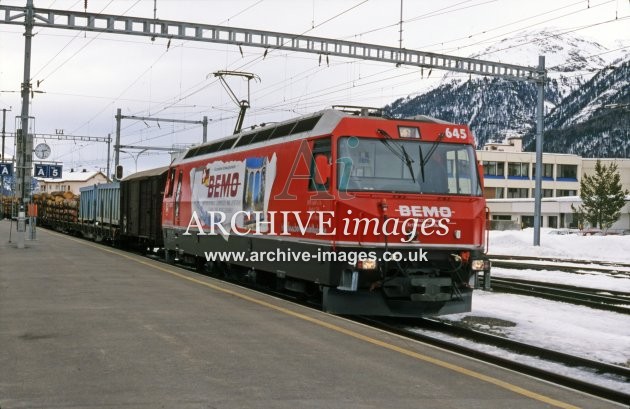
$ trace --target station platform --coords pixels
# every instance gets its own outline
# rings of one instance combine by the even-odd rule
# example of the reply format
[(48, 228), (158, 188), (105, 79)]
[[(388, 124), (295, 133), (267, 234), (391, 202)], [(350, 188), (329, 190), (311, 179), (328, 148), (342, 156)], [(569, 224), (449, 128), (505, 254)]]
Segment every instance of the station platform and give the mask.
[(109, 247), (38, 228), (36, 241), (27, 241), (21, 250), (15, 244), (15, 229), (9, 242), (10, 221), (0, 221), (0, 408), (24, 408), (372, 408), (465, 408), (469, 409), (592, 408), (616, 408), (620, 406), (488, 364), (259, 293)]

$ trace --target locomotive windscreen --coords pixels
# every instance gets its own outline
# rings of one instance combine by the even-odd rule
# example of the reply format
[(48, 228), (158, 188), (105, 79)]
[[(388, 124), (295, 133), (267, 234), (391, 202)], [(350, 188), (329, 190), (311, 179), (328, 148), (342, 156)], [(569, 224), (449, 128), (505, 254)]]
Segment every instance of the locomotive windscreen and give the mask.
[(471, 145), (404, 140), (345, 137), (339, 139), (338, 159), (338, 185), (340, 190), (357, 191), (377, 191), (450, 195), (460, 195), (481, 196), (481, 189), (477, 173), (475, 153)]

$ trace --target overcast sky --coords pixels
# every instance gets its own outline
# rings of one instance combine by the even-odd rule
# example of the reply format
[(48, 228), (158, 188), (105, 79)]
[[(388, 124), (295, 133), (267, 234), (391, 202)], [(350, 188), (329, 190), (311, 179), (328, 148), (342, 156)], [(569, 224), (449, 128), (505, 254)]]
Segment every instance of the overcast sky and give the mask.
[[(237, 46), (173, 40), (167, 50), (168, 40), (43, 28), (35, 28), (30, 79), (36, 92), (31, 107), (36, 133), (52, 133), (61, 128), (65, 134), (100, 136), (115, 133), (115, 112), (118, 107), (127, 115), (199, 120), (206, 114), (210, 120), (209, 139), (224, 136), (232, 131), (238, 109), (211, 73), (220, 70), (235, 70), (256, 73), (261, 82), (251, 82), (251, 107), (244, 125), (283, 120), (339, 104), (381, 107), (397, 99), (422, 90), (445, 73), (436, 71), (429, 80), (415, 68), (331, 57), (321, 62), (317, 55), (275, 51), (262, 58), (263, 49), (242, 47), (243, 56)], [(468, 56), (522, 30), (552, 29), (560, 33), (568, 31), (599, 43), (611, 50), (630, 46), (630, 8), (628, 0), (542, 1), (503, 0), (449, 0), (443, 1), (403, 0), (402, 47), (462, 56)], [(156, 0), (157, 18), (267, 30), (395, 46), (399, 46), (401, 6), (400, 0), (198, 0), (180, 1)], [(19, 91), (22, 80), (24, 44), (23, 27), (1, 24), (0, 29), (0, 108), (12, 108), (7, 114), (7, 131), (13, 133), (21, 105)], [(165, 146), (201, 142), (200, 126), (123, 121), (122, 144)], [(53, 152), (49, 159), (62, 162), (65, 168), (106, 168), (105, 144), (48, 140)], [(154, 16), (154, 0), (88, 0), (87, 12), (147, 17)], [(35, 7), (83, 11), (84, 0), (34, 0)], [(138, 170), (168, 164), (168, 155), (145, 152), (138, 158)], [(244, 99), (247, 93), (246, 81), (235, 78), (228, 80), (239, 98)], [(134, 171), (136, 164), (131, 151), (120, 155), (127, 174)], [(515, 60), (503, 61), (523, 65), (536, 66), (537, 58), (522, 62), (522, 54), (514, 53)], [(1, 5), (23, 6), (27, 0), (0, 0)], [(12, 154), (12, 138), (7, 140), (7, 153)], [(493, 55), (484, 55), (484, 59), (493, 60)]]

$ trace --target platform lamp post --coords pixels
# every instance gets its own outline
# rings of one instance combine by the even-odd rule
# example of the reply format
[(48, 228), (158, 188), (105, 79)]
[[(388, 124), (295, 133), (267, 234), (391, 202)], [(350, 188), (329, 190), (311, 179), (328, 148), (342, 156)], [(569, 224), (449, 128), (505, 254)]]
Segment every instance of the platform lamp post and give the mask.
[(16, 192), (19, 198), (19, 207), (17, 231), (18, 243), (17, 248), (24, 248), (24, 242), (26, 231), (25, 221), (26, 219), (25, 207), (30, 200), (30, 196), (32, 172), (32, 136), (29, 132), (29, 99), (31, 91), (30, 77), (32, 40), (34, 23), (34, 9), (33, 0), (28, 0), (24, 12), (24, 21), (25, 31), (24, 36), (25, 40), (23, 82), (21, 88), (22, 103), (21, 112), (21, 128), (18, 132), (16, 155), (17, 156), (16, 171), (17, 177)]
[(538, 71), (540, 75), (536, 83), (537, 87), (536, 131), (536, 160), (535, 169), (536, 173), (535, 178), (534, 221), (534, 235), (533, 246), (540, 246), (540, 234), (542, 213), (541, 209), (542, 187), (542, 177), (544, 125), (544, 86), (546, 78), (545, 61), (545, 56), (539, 56), (539, 60)]

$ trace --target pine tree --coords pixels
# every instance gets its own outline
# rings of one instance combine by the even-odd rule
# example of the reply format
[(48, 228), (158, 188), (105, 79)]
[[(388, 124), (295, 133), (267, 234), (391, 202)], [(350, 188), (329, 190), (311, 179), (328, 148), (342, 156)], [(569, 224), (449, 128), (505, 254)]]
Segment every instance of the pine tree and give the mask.
[(612, 163), (608, 166), (604, 165), (598, 160), (595, 167), (595, 174), (589, 176), (584, 174), (580, 183), (580, 197), (583, 204), (576, 209), (573, 205), (571, 207), (575, 212), (583, 214), (585, 219), (593, 226), (605, 230), (611, 227), (613, 223), (619, 219), (621, 209), (625, 203), (625, 195), (628, 195), (628, 191), (623, 192), (620, 180), (620, 176), (616, 162)]

